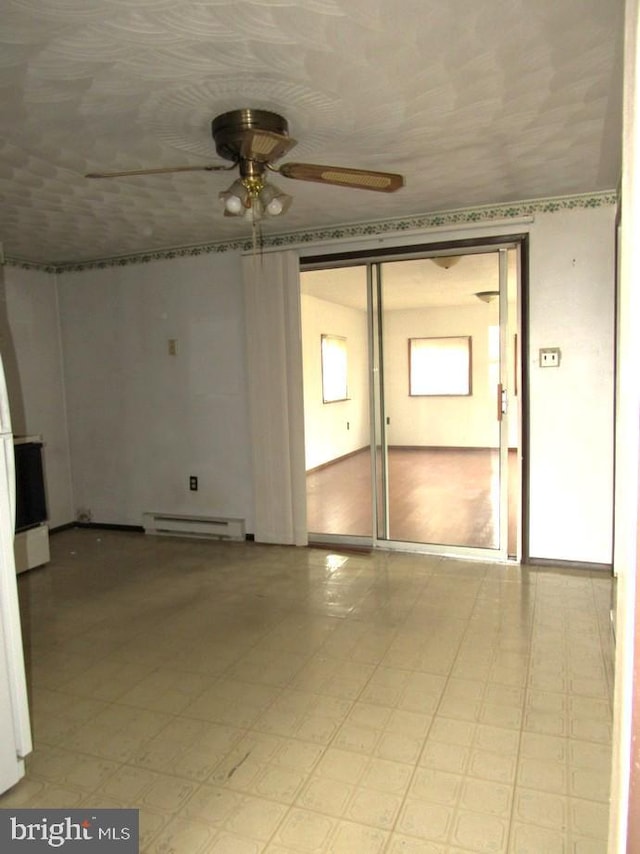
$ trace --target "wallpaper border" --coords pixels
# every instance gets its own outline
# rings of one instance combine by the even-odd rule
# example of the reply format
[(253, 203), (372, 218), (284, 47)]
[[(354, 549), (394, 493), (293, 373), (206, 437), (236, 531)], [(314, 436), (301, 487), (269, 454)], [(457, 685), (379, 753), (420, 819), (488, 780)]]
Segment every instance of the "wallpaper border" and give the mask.
[[(505, 203), (416, 215), (386, 220), (342, 225), (338, 226), (296, 231), (265, 237), (261, 245), (265, 248), (282, 248), (319, 242), (382, 235), (390, 235), (442, 226), (489, 222), (498, 219), (509, 219), (540, 213), (549, 213), (580, 208), (595, 208), (618, 204), (618, 193), (614, 191), (603, 191), (595, 193), (537, 199), (512, 203)], [(125, 266), (179, 258), (222, 253), (236, 250), (247, 251), (252, 248), (251, 238), (242, 238), (233, 240), (144, 252), (114, 257), (76, 262), (44, 263), (32, 262), (7, 256), (5, 263), (10, 266), (53, 273), (72, 272)]]

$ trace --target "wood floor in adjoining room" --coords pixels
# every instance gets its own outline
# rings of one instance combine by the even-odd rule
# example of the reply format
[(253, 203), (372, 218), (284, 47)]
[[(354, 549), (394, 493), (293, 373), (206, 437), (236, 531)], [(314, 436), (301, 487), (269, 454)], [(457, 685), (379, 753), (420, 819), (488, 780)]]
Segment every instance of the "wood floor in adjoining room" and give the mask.
[[(487, 548), (499, 548), (499, 463), (497, 450), (472, 448), (390, 448), (388, 453), (390, 540)], [(370, 451), (366, 449), (307, 473), (307, 528), (312, 533), (358, 536), (371, 536), (372, 530)], [(516, 451), (509, 451), (509, 554), (515, 554), (517, 537)]]

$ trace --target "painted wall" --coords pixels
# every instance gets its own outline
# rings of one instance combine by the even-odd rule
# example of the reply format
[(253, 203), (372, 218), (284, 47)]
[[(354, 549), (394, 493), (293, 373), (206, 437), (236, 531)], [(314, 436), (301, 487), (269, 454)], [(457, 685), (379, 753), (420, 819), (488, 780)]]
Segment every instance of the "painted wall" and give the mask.
[(637, 850), (640, 837), (640, 437), (640, 335), (640, 253), (638, 245), (640, 217), (640, 5), (637, 0), (627, 0), (625, 12), (623, 154), (623, 173), (621, 182), (617, 348), (618, 365), (617, 390), (615, 530), (614, 571), (617, 577), (613, 614), (616, 637), (613, 718), (610, 828), (607, 852), (614, 854), (625, 851), (630, 854)]
[[(610, 564), (612, 559), (613, 474), (614, 265), (615, 206), (596, 207), (579, 207), (535, 214), (533, 222), (522, 225), (459, 228), (448, 232), (444, 227), (431, 236), (434, 241), (457, 240), (518, 232), (529, 233), (529, 290), (528, 313), (529, 349), (525, 357), (530, 378), (528, 424), (530, 453), (529, 518), (529, 554), (536, 559)], [(363, 250), (383, 243), (390, 247), (425, 241), (425, 235), (410, 238), (395, 237), (368, 243), (363, 240), (334, 246), (336, 252)], [(560, 347), (562, 356), (559, 368), (540, 368), (538, 352), (541, 347)], [(333, 248), (325, 245), (322, 252), (329, 254)]]
[[(74, 499), (70, 499), (64, 423), (64, 390), (60, 373), (55, 276), (6, 267), (11, 332), (16, 344), (28, 430), (44, 433), (50, 446), (47, 478), (56, 524), (86, 512), (97, 522), (140, 524), (142, 513), (149, 510), (243, 517), (252, 530), (252, 491), (249, 462), (241, 266), (239, 254), (230, 252), (58, 275), (59, 301)], [(611, 561), (613, 412), (614, 207), (610, 206), (539, 213), (526, 229), (530, 234), (530, 495), (530, 553), (536, 558), (604, 563)], [(563, 359), (558, 369), (539, 369), (538, 348), (559, 345)], [(467, 231), (439, 232), (434, 239), (477, 237), (499, 230), (476, 227)], [(188, 492), (188, 475), (199, 476), (199, 492)], [(177, 356), (168, 355), (168, 339), (177, 340)]]
[[(531, 231), (530, 341), (529, 360), (530, 390), (530, 549), (532, 557), (612, 563), (614, 368), (615, 207), (587, 208), (537, 216)], [(562, 355), (559, 368), (539, 368), (538, 348), (560, 346)]]
[[(152, 511), (245, 518), (251, 531), (252, 493), (249, 462), (242, 291), (239, 254), (215, 255), (60, 275), (59, 284), (76, 514), (99, 522), (141, 525), (143, 512)], [(189, 475), (199, 477), (199, 491), (189, 491)], [(169, 339), (176, 340), (176, 355), (169, 355)]]
[[(475, 447), (497, 447), (499, 442), (498, 423), (496, 419), (496, 390), (489, 378), (489, 356), (488, 323), (497, 323), (497, 306), (480, 303), (476, 306), (461, 306), (423, 310), (390, 311), (385, 314), (385, 384), (388, 414), (390, 418), (388, 440), (391, 445)], [(468, 396), (438, 397), (411, 397), (408, 392), (408, 338), (459, 336), (468, 335), (472, 340), (472, 394)]]
[[(497, 322), (497, 307), (479, 302), (477, 306), (457, 306), (424, 310), (388, 311), (385, 315), (385, 387), (387, 391), (387, 409), (390, 419), (388, 434), (390, 445), (418, 446), (497, 447), (498, 439), (495, 380), (490, 382), (488, 324)], [(305, 366), (305, 438), (309, 468), (369, 444), (367, 346), (365, 313), (313, 297), (302, 295), (302, 335)], [(468, 334), (472, 340), (472, 395), (460, 397), (410, 397), (408, 387), (408, 338), (443, 337)], [(319, 344), (321, 332), (336, 329), (349, 340), (350, 400), (337, 404), (322, 404), (322, 381)], [(512, 446), (517, 443), (517, 432), (513, 432)], [(347, 433), (344, 426), (348, 420), (351, 428)]]
[(50, 527), (68, 524), (73, 519), (69, 445), (68, 440), (57, 296), (55, 277), (47, 273), (6, 266), (2, 268), (4, 281), (2, 309), (0, 313), (2, 356), (6, 371), (14, 435), (41, 435), (44, 443), (43, 454), (47, 505)]
[[(306, 295), (301, 296), (301, 315), (304, 379), (306, 469), (310, 469), (369, 445), (368, 351), (366, 315), (360, 311)], [(322, 395), (321, 334), (335, 335), (347, 338), (348, 358), (348, 379), (349, 399), (325, 404)]]

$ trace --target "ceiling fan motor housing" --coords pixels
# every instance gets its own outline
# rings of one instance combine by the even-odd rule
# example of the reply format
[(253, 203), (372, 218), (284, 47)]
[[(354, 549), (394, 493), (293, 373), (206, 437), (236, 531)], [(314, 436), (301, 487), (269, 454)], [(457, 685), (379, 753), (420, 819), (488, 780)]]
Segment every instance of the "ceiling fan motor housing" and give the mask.
[[(248, 134), (252, 137), (255, 132), (265, 132), (288, 138), (288, 122), (281, 116), (266, 110), (252, 109), (242, 109), (228, 112), (216, 117), (212, 122), (212, 135), (216, 145), (216, 151), (220, 157), (237, 162), (243, 158), (243, 147)], [(263, 152), (252, 150), (251, 159), (260, 162), (269, 162), (271, 158), (271, 152), (267, 150)]]
[(210, 165), (175, 167), (161, 167), (153, 169), (88, 174), (87, 178), (107, 178), (176, 172), (207, 171), (225, 171), (238, 167), (241, 184), (253, 197), (262, 192), (266, 184), (264, 176), (269, 169), (286, 178), (382, 192), (393, 192), (404, 185), (404, 177), (398, 174), (315, 164), (288, 162), (276, 168), (273, 164), (292, 149), (298, 142), (289, 135), (288, 123), (281, 115), (265, 110), (248, 108), (226, 112), (213, 119), (211, 129), (217, 152), (220, 157), (233, 163), (230, 167), (215, 164)]

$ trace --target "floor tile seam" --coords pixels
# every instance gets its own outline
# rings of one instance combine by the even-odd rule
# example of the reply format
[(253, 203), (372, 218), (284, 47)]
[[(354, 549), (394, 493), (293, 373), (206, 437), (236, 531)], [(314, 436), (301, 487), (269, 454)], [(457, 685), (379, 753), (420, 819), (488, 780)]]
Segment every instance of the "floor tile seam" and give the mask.
[[(314, 760), (309, 769), (305, 771), (305, 778), (302, 784), (302, 789), (307, 784), (322, 761), (328, 749), (328, 745), (322, 745), (318, 744), (317, 746), (322, 748), (317, 758)], [(263, 736), (266, 734), (256, 729), (248, 729), (247, 734), (250, 738), (253, 733), (257, 737)], [(296, 741), (303, 742), (303, 740), (288, 736), (277, 736), (277, 738), (289, 741)], [(271, 761), (267, 761), (263, 764), (275, 767), (288, 767), (275, 765)], [(315, 742), (309, 742), (315, 744)]]
[[(47, 689), (59, 693), (67, 694), (85, 699), (106, 702), (113, 702), (113, 699), (105, 699), (92, 693), (84, 692), (78, 689), (72, 687), (66, 686), (61, 688)], [(157, 671), (160, 667), (159, 665), (152, 668), (140, 678), (136, 677), (137, 681), (132, 684), (127, 684), (127, 686), (121, 690), (123, 694), (130, 690), (142, 681)], [(90, 667), (89, 670), (95, 670), (95, 667)], [(118, 674), (115, 674), (114, 678), (118, 678)], [(94, 692), (99, 689), (93, 689)]]
[[(293, 803), (290, 811), (299, 810), (303, 810), (322, 817), (330, 819), (335, 825), (330, 832), (327, 844), (331, 846), (335, 837), (339, 831), (340, 825), (344, 823), (353, 825), (382, 833), (388, 838), (385, 842), (385, 849), (386, 851), (387, 842), (391, 837), (394, 831), (389, 827), (385, 827), (380, 825), (368, 823), (360, 820), (356, 820), (345, 815), (338, 816), (334, 814), (322, 812), (312, 807), (302, 806)], [(332, 847), (323, 847), (322, 851), (331, 854)], [(269, 845), (275, 839), (276, 831), (271, 838)], [(354, 850), (353, 854), (358, 854)]]
[[(44, 721), (57, 721), (69, 723), (69, 734), (86, 725), (91, 722), (94, 722), (97, 715), (107, 711), (108, 707), (112, 705), (112, 701), (97, 701), (105, 704), (104, 708), (94, 712), (87, 717), (75, 718), (71, 715), (66, 713), (66, 710), (53, 712), (45, 714), (44, 710), (39, 710), (36, 714), (31, 706), (30, 713), (32, 729), (41, 726)], [(81, 700), (91, 699), (93, 698), (79, 697), (76, 694), (76, 699)]]
[[(582, 741), (586, 743), (601, 745), (602, 741), (593, 740), (582, 738), (578, 739), (569, 735), (563, 735), (561, 736), (554, 736), (562, 739), (567, 745), (572, 741)], [(539, 733), (534, 730), (528, 730), (525, 723), (521, 729), (519, 754), (521, 752), (522, 740), (525, 734), (531, 734), (535, 735), (540, 734), (544, 735), (544, 733)], [(533, 688), (530, 683), (530, 679), (527, 679), (525, 696), (528, 703), (532, 692), (540, 691), (542, 689)], [(572, 696), (583, 696), (581, 695), (576, 695), (567, 687), (563, 692), (549, 692), (552, 693), (558, 693), (568, 698)], [(568, 775), (571, 771), (572, 767), (567, 755), (565, 765)], [(602, 801), (591, 799), (593, 803), (602, 804)], [(569, 720), (570, 718), (568, 711), (563, 715)], [(574, 797), (567, 791), (565, 797)], [(520, 754), (517, 761), (520, 766)], [(519, 785), (518, 779), (515, 785)], [(569, 783), (567, 779), (567, 790)]]
[[(154, 831), (146, 842), (144, 847), (139, 854), (153, 854), (152, 846), (173, 819), (173, 816), (165, 812), (149, 810), (149, 813), (160, 816), (167, 821), (163, 821), (162, 825)], [(139, 817), (139, 830), (140, 828), (140, 815)]]
[[(292, 676), (288, 684), (292, 681), (317, 653), (317, 650), (307, 653), (304, 661)], [(271, 628), (267, 634), (268, 636), (275, 629), (281, 626), (292, 615), (298, 615), (299, 611), (295, 608), (291, 608), (290, 612), (284, 615), (277, 625)], [(245, 650), (240, 658), (244, 657), (257, 649), (263, 641), (263, 638), (260, 638), (246, 650)], [(239, 659), (225, 667), (224, 674), (232, 667), (237, 664)], [(327, 615), (329, 619), (339, 620), (340, 619), (331, 615)], [(334, 631), (339, 627), (337, 626), (332, 630)]]
[[(47, 787), (58, 787), (67, 789), (77, 794), (87, 796), (91, 796), (97, 792), (97, 786), (95, 789), (83, 787), (60, 778), (52, 779), (32, 773), (28, 773), (24, 779), (37, 782)], [(13, 809), (19, 809), (23, 807), (13, 807)]]
[[(226, 789), (222, 786), (215, 786), (217, 788), (230, 792), (238, 797), (241, 800), (219, 826), (209, 825), (216, 828), (218, 832), (224, 831), (228, 822), (238, 813), (247, 799), (255, 801), (262, 801), (284, 808), (282, 815), (268, 839), (264, 844), (265, 848), (270, 844), (278, 830), (291, 810), (295, 805), (295, 803), (289, 803), (265, 796), (255, 794), (241, 790)], [(213, 784), (202, 782), (197, 788), (189, 797), (185, 803), (175, 815), (181, 817), (185, 806), (190, 802), (195, 799), (199, 791), (207, 785), (213, 786)], [(254, 837), (247, 836), (246, 838), (262, 842)], [(197, 819), (205, 824), (210, 824), (204, 819)]]
[[(507, 845), (511, 834), (511, 815), (515, 793), (515, 787), (504, 785), (511, 790), (510, 798), (511, 804), (508, 817), (462, 805), (463, 791), (463, 786), (461, 785), (455, 799), (455, 803), (444, 803), (437, 801), (428, 802), (434, 805), (450, 811), (452, 819), (451, 823), (446, 832), (446, 840), (442, 844), (447, 846), (455, 845), (457, 850), (464, 850), (453, 838), (455, 819), (460, 812), (494, 818), (505, 821), (506, 827), (506, 837)], [(422, 799), (410, 796), (410, 786), (406, 793), (396, 817), (393, 826), (389, 831), (390, 837), (396, 832), (424, 842), (424, 837), (417, 836), (405, 830), (398, 829), (398, 823), (401, 819), (402, 814), (408, 800), (420, 801)], [(500, 854), (507, 854), (507, 849), (503, 848)], [(464, 779), (469, 775), (465, 775), (457, 775)], [(470, 853), (476, 849), (469, 849)], [(428, 843), (435, 840), (427, 840)], [(437, 844), (441, 843), (440, 839)]]
[[(221, 682), (228, 681), (251, 687), (271, 688), (276, 690), (277, 694), (261, 711), (261, 714), (268, 709), (278, 698), (281, 693), (286, 690), (292, 690), (291, 684), (301, 669), (309, 663), (307, 659), (284, 684), (277, 684), (265, 682), (257, 682), (251, 681), (245, 678), (239, 678), (234, 676), (229, 671), (237, 665), (237, 661), (231, 663), (218, 674), (212, 684), (203, 690), (199, 695), (197, 699), (201, 698), (203, 694), (210, 690)], [(178, 716), (185, 715), (185, 708)], [(313, 658), (312, 654), (308, 658)]]
[[(311, 690), (300, 688), (296, 688), (293, 684), (293, 679), (284, 686), (278, 686), (278, 691), (271, 701), (261, 709), (258, 717), (248, 729), (253, 729), (258, 719), (262, 717), (273, 709), (287, 691), (296, 691), (300, 693), (309, 694), (318, 697), (325, 697), (327, 696), (342, 700), (349, 703), (349, 708), (343, 717), (341, 722), (342, 724), (348, 715), (356, 700), (352, 698), (348, 698), (337, 695), (330, 695), (323, 691)], [(248, 684), (260, 684), (258, 683), (245, 683)], [(309, 712), (308, 708), (304, 714)]]
[[(541, 762), (547, 762), (562, 765), (568, 776), (573, 772), (578, 771), (600, 774), (600, 769), (587, 765), (577, 764), (571, 760), (569, 747), (575, 742), (592, 745), (599, 743), (586, 741), (582, 739), (576, 739), (569, 736), (561, 736), (551, 735), (551, 739), (556, 739), (563, 742), (564, 754), (564, 760), (542, 759), (536, 756), (521, 756), (525, 760), (531, 760)], [(569, 781), (567, 778), (567, 791), (564, 793), (568, 796), (577, 797), (601, 803), (601, 799), (595, 798), (590, 798), (578, 795), (572, 795), (569, 789)], [(513, 785), (522, 785), (526, 788), (536, 788), (535, 786), (520, 783), (519, 773)], [(523, 731), (523, 737), (529, 735), (537, 736), (542, 734), (535, 732)]]
[[(364, 683), (362, 685), (356, 696), (351, 698), (351, 706), (349, 712), (357, 702), (359, 702), (363, 694), (369, 686), (371, 682), (379, 671), (388, 667), (383, 664), (384, 658), (387, 654), (385, 651), (385, 655), (375, 664), (371, 673)], [(394, 627), (393, 638), (388, 642), (387, 651), (397, 636), (401, 626), (399, 625)], [(403, 669), (401, 668), (394, 668), (395, 669)], [(409, 672), (415, 672), (410, 670)]]
[[(413, 770), (399, 809), (390, 831), (390, 836), (397, 831), (398, 824), (405, 808), (418, 771), (421, 767), (420, 763), (425, 751), (428, 740), (444, 696), (452, 676), (460, 651), (469, 628), (470, 619), (467, 619), (465, 630), (461, 633), (451, 665), (449, 672), (442, 687), (437, 704), (431, 715), (431, 721), (424, 737), (421, 750), (414, 764)], [(451, 828), (447, 831), (447, 845), (449, 842)], [(478, 591), (474, 599), (474, 608), (478, 597)], [(456, 798), (457, 803), (461, 796), (461, 791)]]
[(585, 738), (584, 736), (578, 737), (571, 735), (558, 735), (554, 733), (541, 732), (538, 730), (530, 729), (525, 726), (521, 730), (523, 734), (534, 735), (549, 735), (560, 738), (565, 738), (570, 741), (578, 741), (601, 747), (606, 747), (610, 749), (611, 745), (611, 741), (607, 741)]
[(112, 705), (138, 711), (144, 711), (159, 714), (167, 714), (173, 716), (181, 716), (187, 708), (218, 682), (218, 677), (212, 684), (191, 695), (188, 704), (179, 712), (169, 712), (152, 705), (144, 705), (141, 701), (136, 702), (123, 700), (123, 697), (129, 692), (127, 691), (118, 698), (112, 701)]
[[(109, 701), (105, 709), (101, 710), (100, 715), (110, 712), (113, 708), (116, 712), (119, 710), (130, 712), (134, 711), (139, 712), (145, 712), (152, 714), (170, 718), (162, 724), (156, 735), (169, 723), (175, 718), (182, 715), (174, 712), (166, 712), (125, 703), (118, 701)], [(125, 730), (128, 724), (124, 723), (114, 729), (109, 726), (105, 729), (112, 731), (112, 734), (117, 734)], [(81, 725), (84, 726), (90, 722), (90, 718)], [(95, 723), (95, 717), (93, 722)]]
[[(329, 834), (328, 845), (332, 845), (334, 838), (337, 834), (340, 824), (344, 822), (347, 823), (376, 830), (386, 834), (390, 840), (392, 833), (390, 830), (374, 825), (370, 825), (343, 817), (339, 817), (328, 813), (324, 813), (309, 807), (301, 807), (295, 803), (290, 805), (273, 832), (269, 838), (264, 844), (262, 851), (267, 851), (271, 844), (274, 844), (278, 833), (289, 817), (293, 813), (297, 810), (311, 813), (325, 818), (329, 818), (334, 824)], [(324, 845), (321, 850), (326, 854), (331, 854), (332, 848)], [(297, 854), (294, 849), (287, 845), (282, 847), (293, 854)], [(379, 854), (383, 854), (387, 849), (388, 839), (383, 850)], [(358, 854), (354, 850), (353, 854)]]
[[(323, 755), (332, 746), (334, 741), (337, 737), (341, 727), (347, 720), (349, 715), (358, 699), (326, 694), (323, 692), (294, 689), (283, 689), (279, 696), (275, 698), (271, 704), (261, 712), (260, 718), (264, 714), (271, 710), (281, 697), (285, 690), (295, 690), (317, 697), (328, 697), (345, 702), (348, 706), (339, 720), (328, 717), (336, 723), (335, 731), (331, 736), (328, 742), (324, 743), (318, 742), (312, 742), (319, 744), (323, 747)], [(270, 734), (267, 730), (256, 730), (256, 732), (266, 735)], [(308, 714), (314, 710), (306, 708), (303, 714)], [(249, 729), (251, 730), (255, 729), (257, 723), (257, 719)], [(295, 736), (286, 736), (278, 735), (279, 738), (286, 737), (293, 737), (295, 740)], [(362, 688), (358, 695), (359, 696), (365, 688)], [(296, 739), (302, 741), (303, 739)]]
[(582, 802), (588, 802), (596, 806), (605, 806), (609, 807), (611, 798), (607, 797), (601, 799), (577, 794), (571, 791), (567, 781), (564, 791), (551, 790), (542, 786), (538, 787), (530, 783), (523, 783), (517, 778), (513, 787), (514, 793), (516, 788), (538, 793), (543, 794), (561, 797), (573, 800), (578, 800)]
[(175, 770), (167, 770), (163, 767), (143, 765), (135, 762), (131, 756), (121, 762), (120, 767), (113, 772), (115, 773), (124, 768), (129, 768), (138, 771), (144, 771), (158, 776), (169, 777), (182, 780), (200, 785), (210, 784), (215, 785), (214, 783), (210, 782), (212, 775), (216, 773), (216, 769), (224, 762), (230, 751), (234, 749), (238, 742), (247, 735), (249, 731), (246, 731), (229, 749), (219, 761), (215, 763), (214, 769), (203, 779), (192, 777)]
[[(431, 722), (427, 731), (423, 738), (423, 742), (420, 754), (413, 764), (414, 766), (411, 776), (392, 826), (388, 830), (390, 836), (395, 830), (396, 826), (406, 802), (407, 795), (410, 789), (417, 770), (419, 766), (419, 761), (424, 749), (432, 724), (435, 713), (431, 717)], [(382, 667), (382, 662), (379, 662), (374, 669), (369, 678), (360, 689), (357, 696), (353, 698), (347, 715), (344, 720), (346, 720), (349, 713), (360, 699), (363, 693), (369, 685), (371, 681)], [(339, 734), (340, 728), (338, 728), (325, 748), (325, 753), (333, 745)], [(397, 704), (389, 708), (397, 708)], [(371, 754), (366, 755), (371, 759)]]
[[(598, 632), (600, 640), (600, 651), (605, 677), (609, 691), (609, 699), (612, 717), (613, 715), (613, 702), (614, 686), (613, 679), (615, 671), (615, 645), (613, 635), (613, 627), (611, 623), (611, 610), (610, 617), (607, 623), (607, 632), (599, 619), (597, 620)], [(591, 592), (593, 601), (594, 611), (597, 618), (599, 611), (597, 601), (595, 585), (592, 578), (591, 585)], [(613, 585), (617, 582), (612, 576), (610, 584)], [(607, 648), (610, 654), (608, 657), (605, 651)]]
[(126, 760), (121, 758), (116, 758), (112, 755), (104, 752), (100, 753), (96, 752), (90, 753), (86, 748), (82, 749), (73, 746), (67, 747), (61, 747), (61, 742), (54, 744), (48, 743), (47, 746), (65, 750), (66, 751), (71, 752), (75, 755), (82, 755), (90, 757), (97, 760), (101, 760), (107, 762), (111, 762), (122, 763), (129, 760), (130, 756), (128, 756)]
[[(543, 790), (532, 789), (526, 786), (518, 786), (514, 788), (514, 794), (517, 789), (526, 793), (531, 793), (535, 795), (545, 794), (553, 798), (559, 798), (566, 802), (569, 809), (572, 802), (590, 803), (597, 807), (608, 806), (608, 802), (594, 801), (565, 794), (546, 792)], [(601, 837), (584, 831), (574, 827), (570, 815), (568, 815), (563, 829), (552, 828), (564, 833), (565, 837), (578, 836), (582, 838), (595, 839), (606, 838), (607, 831), (605, 828), (605, 836)], [(524, 819), (518, 819), (522, 824), (529, 824), (538, 827), (549, 829), (550, 825), (541, 824), (537, 822)]]
[[(150, 737), (144, 742), (143, 747), (160, 737), (166, 728), (183, 718), (190, 722), (194, 722), (212, 727), (231, 727), (238, 732), (232, 744), (234, 745), (239, 741), (246, 736), (249, 731), (249, 727), (240, 727), (226, 723), (203, 718), (190, 717), (184, 714), (173, 715), (172, 720), (168, 721), (160, 730)], [(199, 733), (184, 743), (177, 739), (173, 739), (177, 748), (183, 747), (186, 750), (194, 748), (200, 741), (203, 733)], [(127, 759), (124, 764), (131, 764)], [(139, 765), (135, 767), (145, 767)]]
[[(35, 780), (44, 784), (64, 787), (79, 792), (86, 794), (95, 794), (104, 781), (113, 774), (110, 772), (99, 782), (93, 787), (85, 787), (68, 781), (65, 777), (57, 775), (52, 779), (43, 775), (39, 775), (37, 771), (28, 771), (25, 778), (29, 780)], [(73, 751), (74, 756), (81, 756), (93, 761), (100, 760), (113, 763), (119, 767), (123, 764), (105, 758), (77, 751)], [(117, 772), (118, 768), (113, 768), (113, 773)]]
[[(103, 650), (92, 652), (86, 659), (86, 670), (114, 655), (124, 655), (127, 650), (135, 640), (139, 633), (132, 637), (128, 637), (121, 642), (113, 645), (107, 652)], [(79, 647), (76, 651), (72, 646), (64, 645), (65, 655), (78, 656), (88, 655), (82, 649), (86, 649), (87, 639), (91, 638), (93, 630), (89, 628), (78, 637)], [(47, 665), (47, 658), (46, 651), (51, 648), (43, 646), (39, 649), (36, 644), (31, 650), (31, 654), (37, 653), (37, 662), (39, 666), (44, 667)], [(56, 651), (56, 653), (51, 653), (51, 657), (55, 657), (60, 651)], [(76, 675), (81, 675), (82, 671)]]
[(528, 631), (527, 645), (528, 649), (526, 672), (524, 676), (522, 699), (522, 716), (519, 729), (517, 749), (515, 755), (515, 778), (511, 788), (511, 806), (508, 818), (507, 846), (510, 846), (513, 833), (516, 805), (516, 789), (522, 753), (522, 747), (525, 718), (525, 711), (529, 694), (529, 681), (531, 673), (535, 619), (538, 610), (539, 584), (534, 584), (531, 591), (533, 600)]
[[(297, 808), (307, 810), (336, 819), (340, 821), (349, 821), (369, 827), (388, 832), (391, 832), (390, 827), (365, 821), (361, 819), (357, 820), (349, 817), (345, 812), (350, 808), (359, 792), (363, 790), (376, 794), (385, 795), (393, 795), (394, 793), (361, 785), (359, 782), (353, 783), (344, 783), (353, 790), (350, 791), (345, 804), (343, 812), (339, 815), (300, 803), (300, 797), (302, 797), (307, 784), (311, 782), (311, 776), (305, 783), (291, 806)], [(399, 815), (401, 809), (404, 802), (404, 794), (400, 799), (397, 815)], [(362, 780), (365, 772), (358, 778)], [(331, 778), (323, 778), (328, 780)]]
[[(464, 631), (461, 633), (455, 656), (453, 658), (451, 666), (444, 685), (442, 691), (438, 705), (434, 713), (434, 717), (436, 716), (452, 679), (463, 679), (466, 677), (459, 677), (453, 675), (460, 658), (461, 650), (466, 650), (466, 644), (469, 637), (473, 642), (473, 636), (476, 627), (472, 625), (472, 620), (471, 616), (467, 618)], [(490, 681), (485, 678), (477, 680), (468, 680), (471, 681), (481, 681), (486, 684), (483, 693), (483, 699), (486, 691), (486, 686)], [(492, 659), (494, 662), (497, 648), (492, 645), (490, 650)], [(476, 606), (480, 594), (477, 591), (474, 602), (472, 613)]]
[[(177, 817), (181, 816), (185, 806), (196, 794), (203, 786), (208, 784), (204, 781), (197, 781), (190, 778), (184, 778), (174, 774), (170, 774), (145, 768), (142, 769), (138, 766), (124, 765), (123, 767), (130, 768), (136, 771), (144, 770), (151, 774), (156, 775), (156, 779), (149, 782), (135, 795), (135, 806), (130, 808), (156, 810), (172, 817)], [(180, 783), (188, 782), (195, 786), (194, 790), (187, 798), (185, 802), (174, 809), (167, 808), (162, 810), (159, 806), (153, 804), (147, 805), (142, 802), (144, 798), (154, 786), (158, 782), (158, 778), (167, 778), (178, 781)], [(93, 794), (103, 795), (106, 797), (111, 797), (116, 800), (122, 796), (116, 795), (112, 795), (106, 792), (96, 790)]]

